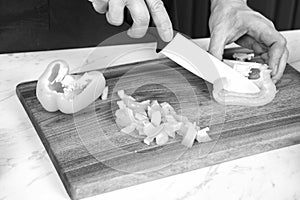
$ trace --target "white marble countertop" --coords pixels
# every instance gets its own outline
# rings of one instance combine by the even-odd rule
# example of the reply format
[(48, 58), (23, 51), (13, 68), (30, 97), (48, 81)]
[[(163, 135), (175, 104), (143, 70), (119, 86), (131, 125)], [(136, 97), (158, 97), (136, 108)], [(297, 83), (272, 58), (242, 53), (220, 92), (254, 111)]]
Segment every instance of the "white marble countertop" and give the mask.
[[(78, 70), (93, 48), (67, 50), (6, 54), (0, 55), (0, 200), (27, 199), (33, 200), (38, 199), (60, 200), (69, 198), (57, 173), (28, 117), (15, 94), (15, 88), (18, 83), (31, 80), (36, 80), (49, 62), (55, 59), (63, 59), (70, 63), (72, 71)], [(300, 145), (292, 146), (235, 160), (205, 168), (119, 190), (89, 198), (94, 200), (117, 199), (171, 199), (244, 199), (300, 199)], [(300, 30), (282, 32), (288, 41), (288, 48), (290, 52), (289, 63), (300, 72)], [(121, 63), (132, 62), (138, 60), (152, 59), (156, 57), (155, 53), (141, 52), (139, 56), (129, 56), (120, 61)], [(102, 60), (103, 66), (117, 53), (114, 47), (102, 47), (103, 55)], [(208, 39), (197, 39), (196, 43), (207, 49)], [(134, 48), (131, 46), (122, 46), (119, 51)]]

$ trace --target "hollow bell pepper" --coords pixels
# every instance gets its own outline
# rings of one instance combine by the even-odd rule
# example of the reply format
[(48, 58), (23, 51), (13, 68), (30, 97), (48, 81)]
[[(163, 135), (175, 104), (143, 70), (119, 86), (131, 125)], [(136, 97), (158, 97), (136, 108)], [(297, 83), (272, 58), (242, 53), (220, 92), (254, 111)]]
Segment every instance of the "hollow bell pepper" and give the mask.
[(106, 82), (104, 77), (102, 73), (97, 71), (86, 72), (82, 75), (69, 75), (69, 66), (65, 61), (61, 60), (55, 60), (49, 64), (43, 74), (39, 78), (37, 83), (36, 94), (38, 99), (41, 104), (47, 111), (52, 112), (59, 110), (64, 113), (69, 114), (77, 112), (83, 109), (99, 98), (103, 91), (105, 87)]

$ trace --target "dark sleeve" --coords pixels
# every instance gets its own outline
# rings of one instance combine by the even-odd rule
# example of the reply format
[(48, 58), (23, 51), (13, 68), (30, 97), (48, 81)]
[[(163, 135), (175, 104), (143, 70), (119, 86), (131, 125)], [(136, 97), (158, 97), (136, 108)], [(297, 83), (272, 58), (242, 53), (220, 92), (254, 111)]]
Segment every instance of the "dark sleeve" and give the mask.
[(111, 26), (106, 22), (105, 15), (101, 15), (94, 11), (91, 3), (87, 0), (28, 0), (24, 1), (16, 0), (0, 0), (0, 53), (21, 52), (59, 49), (96, 46), (107, 38), (113, 35), (125, 30), (129, 27), (126, 23), (119, 27)]
[(60, 33), (71, 40), (72, 46), (77, 47), (96, 46), (108, 37), (126, 30), (129, 26), (125, 23), (121, 26), (118, 27), (110, 25), (106, 20), (105, 15), (100, 14), (96, 12), (93, 8), (91, 3), (87, 0), (50, 0), (50, 31), (53, 32)]

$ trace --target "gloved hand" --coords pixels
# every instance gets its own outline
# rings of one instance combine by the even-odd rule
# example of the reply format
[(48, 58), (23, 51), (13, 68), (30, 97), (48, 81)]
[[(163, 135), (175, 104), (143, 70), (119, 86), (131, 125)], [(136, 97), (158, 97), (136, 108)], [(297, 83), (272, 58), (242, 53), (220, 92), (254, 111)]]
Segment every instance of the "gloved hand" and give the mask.
[(254, 52), (262, 57), (265, 62), (269, 65), (272, 70), (272, 81), (275, 83), (282, 77), (288, 57), (288, 52), (285, 39), (275, 28), (272, 22), (257, 12), (254, 11), (248, 7), (245, 0), (211, 0), (211, 15), (209, 21), (209, 26), (211, 35), (211, 39), (209, 47), (209, 52), (221, 60), (224, 51), (225, 45), (234, 42), (244, 47), (254, 50)]
[(162, 1), (163, 0), (89, 0), (93, 5), (94, 9), (99, 13), (103, 14), (106, 13), (106, 18), (109, 23), (113, 25), (118, 26), (122, 24), (124, 19), (124, 9), (126, 6), (129, 10), (133, 21), (133, 25), (128, 31), (128, 35), (134, 38), (139, 38), (143, 37), (146, 33), (148, 28), (150, 19), (150, 14), (153, 19), (159, 34), (163, 41), (168, 42), (173, 38), (173, 33), (172, 24)]

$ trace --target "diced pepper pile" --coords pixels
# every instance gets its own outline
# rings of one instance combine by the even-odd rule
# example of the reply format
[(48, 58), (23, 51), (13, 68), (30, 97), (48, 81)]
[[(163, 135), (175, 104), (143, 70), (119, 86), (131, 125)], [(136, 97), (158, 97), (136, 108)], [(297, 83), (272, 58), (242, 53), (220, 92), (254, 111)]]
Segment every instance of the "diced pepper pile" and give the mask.
[(162, 145), (166, 144), (169, 140), (169, 138), (175, 138), (176, 133), (183, 137), (182, 144), (189, 148), (193, 146), (195, 139), (199, 142), (207, 142), (211, 140), (207, 133), (210, 129), (207, 127), (202, 129), (194, 123), (190, 122), (187, 117), (183, 116), (177, 114), (172, 106), (168, 102), (159, 103), (155, 100), (151, 101), (149, 100), (138, 102), (131, 96), (126, 95), (124, 91), (120, 90), (118, 94), (121, 100), (117, 102), (119, 109), (115, 112), (116, 118), (116, 122), (118, 126), (122, 128), (121, 132), (132, 135), (134, 131), (137, 131), (140, 136), (144, 136), (144, 143), (148, 145), (155, 141), (157, 145)]

